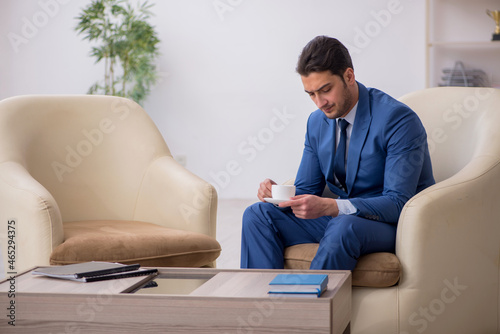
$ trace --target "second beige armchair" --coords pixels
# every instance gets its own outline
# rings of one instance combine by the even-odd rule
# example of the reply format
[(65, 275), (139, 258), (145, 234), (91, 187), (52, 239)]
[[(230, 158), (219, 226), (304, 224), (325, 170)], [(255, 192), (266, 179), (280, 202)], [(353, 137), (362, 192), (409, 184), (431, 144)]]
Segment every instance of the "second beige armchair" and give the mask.
[[(0, 101), (0, 241), (2, 245), (13, 239), (16, 247), (15, 268), (18, 272), (34, 266), (75, 263), (95, 260), (128, 263), (139, 263), (146, 266), (213, 266), (222, 249), (215, 238), (217, 195), (213, 187), (178, 164), (173, 158), (162, 136), (146, 112), (137, 104), (127, 99), (117, 97), (80, 95), (76, 96), (19, 96)], [(7, 272), (8, 257), (4, 252), (3, 263)]]

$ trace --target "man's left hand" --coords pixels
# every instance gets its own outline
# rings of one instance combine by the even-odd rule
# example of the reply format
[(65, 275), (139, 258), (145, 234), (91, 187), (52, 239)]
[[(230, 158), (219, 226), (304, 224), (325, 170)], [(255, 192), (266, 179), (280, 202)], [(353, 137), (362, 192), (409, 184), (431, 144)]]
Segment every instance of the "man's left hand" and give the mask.
[(329, 198), (325, 198), (313, 195), (299, 195), (293, 197), (288, 201), (283, 202), (279, 204), (279, 207), (290, 207), (297, 218), (306, 219), (313, 219), (318, 218), (324, 216), (330, 216), (334, 217), (338, 216), (339, 210), (335, 199)]

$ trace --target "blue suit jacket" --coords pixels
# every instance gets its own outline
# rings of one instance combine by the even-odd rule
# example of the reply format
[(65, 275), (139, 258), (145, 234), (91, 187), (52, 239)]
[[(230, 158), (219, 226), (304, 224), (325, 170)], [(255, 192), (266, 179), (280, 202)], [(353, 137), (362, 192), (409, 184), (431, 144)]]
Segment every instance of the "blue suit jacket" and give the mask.
[(347, 193), (335, 185), (333, 173), (335, 145), (335, 120), (328, 119), (320, 109), (312, 113), (308, 119), (304, 151), (295, 182), (298, 194), (309, 194), (322, 195), (325, 185), (340, 198), (347, 199), (358, 209), (356, 216), (393, 223), (397, 223), (401, 211), (405, 203), (418, 192), (435, 183), (428, 149), (426, 132), (419, 118), (409, 107), (378, 90), (366, 87), (358, 82), (359, 92), (359, 101), (355, 120), (353, 125), (346, 163), (346, 179)]

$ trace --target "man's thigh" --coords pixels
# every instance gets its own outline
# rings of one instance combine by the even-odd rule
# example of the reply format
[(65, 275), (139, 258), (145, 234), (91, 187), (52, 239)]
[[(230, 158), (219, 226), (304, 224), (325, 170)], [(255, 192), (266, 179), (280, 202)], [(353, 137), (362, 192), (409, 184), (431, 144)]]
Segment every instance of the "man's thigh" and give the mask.
[(359, 253), (354, 255), (358, 257), (364, 254), (379, 252), (394, 252), (395, 248), (395, 242), (397, 226), (393, 224), (376, 221), (356, 216), (348, 215), (336, 217), (330, 220), (324, 234), (324, 237), (321, 242), (339, 242), (345, 244), (350, 243), (358, 246), (354, 247), (358, 249)]
[(349, 270), (354, 269), (360, 256), (364, 254), (379, 252), (394, 252), (396, 231), (396, 226), (355, 216), (350, 216), (346, 215), (331, 219), (326, 230), (315, 257), (311, 263), (310, 269)]

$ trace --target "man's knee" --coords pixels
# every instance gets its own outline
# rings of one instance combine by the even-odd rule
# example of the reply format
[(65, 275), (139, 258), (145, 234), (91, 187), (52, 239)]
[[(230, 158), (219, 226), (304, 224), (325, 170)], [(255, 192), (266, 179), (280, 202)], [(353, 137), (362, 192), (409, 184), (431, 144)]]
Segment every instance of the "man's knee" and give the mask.
[(253, 204), (246, 208), (243, 215), (243, 219), (251, 219), (256, 217), (259, 218), (271, 218), (275, 216), (277, 211), (281, 210), (272, 204), (264, 202), (257, 202)]
[(266, 203), (258, 202), (253, 204), (246, 208), (243, 214), (243, 224), (255, 220), (255, 218), (262, 218), (263, 214), (263, 212), (261, 208), (261, 205)]
[(270, 208), (270, 203), (258, 202), (247, 207), (243, 214), (242, 221), (243, 229), (250, 227), (268, 220), (267, 213)]

